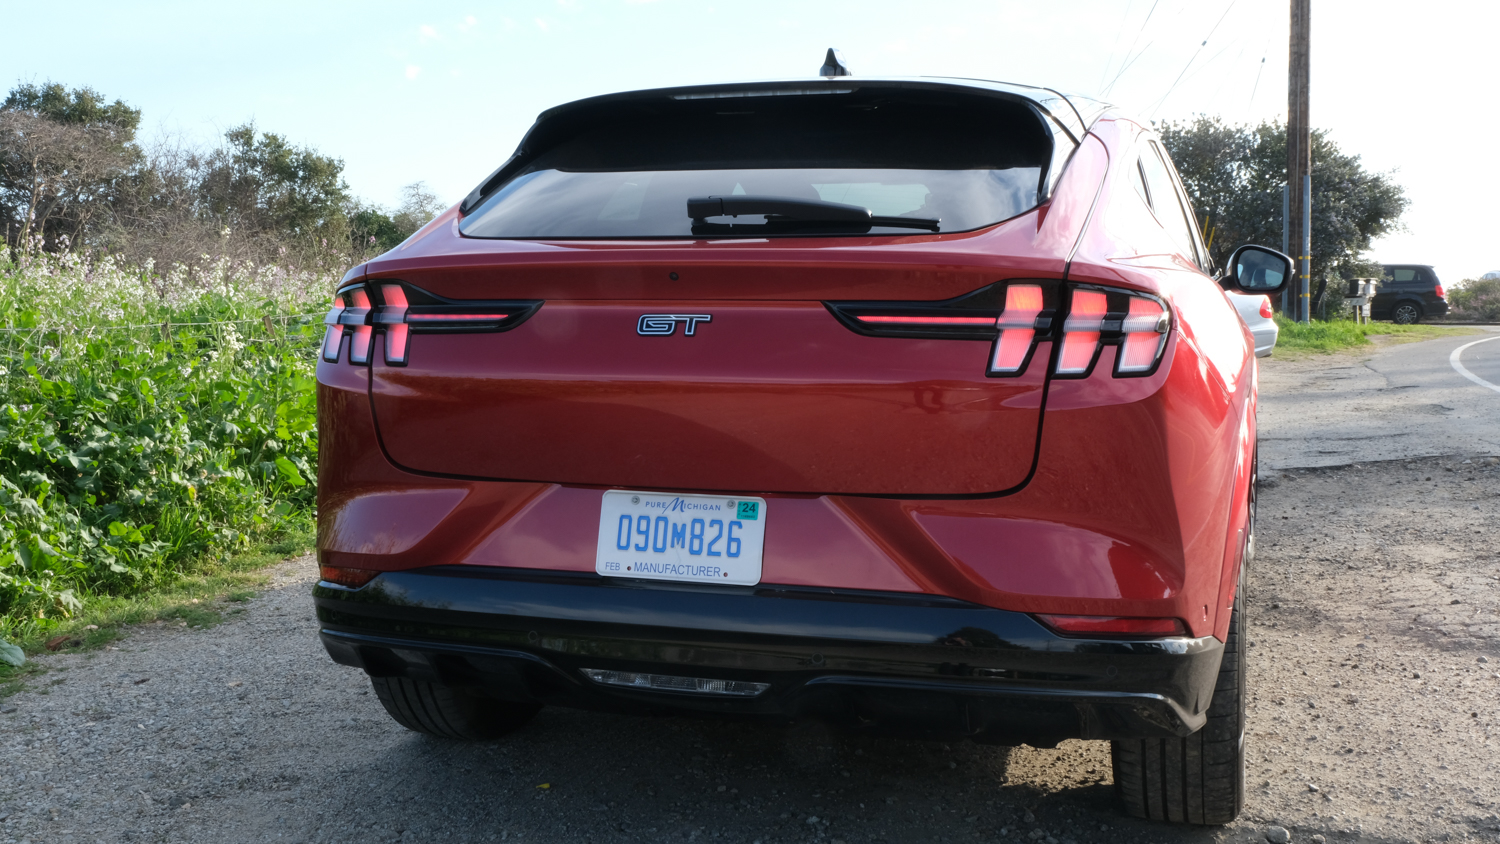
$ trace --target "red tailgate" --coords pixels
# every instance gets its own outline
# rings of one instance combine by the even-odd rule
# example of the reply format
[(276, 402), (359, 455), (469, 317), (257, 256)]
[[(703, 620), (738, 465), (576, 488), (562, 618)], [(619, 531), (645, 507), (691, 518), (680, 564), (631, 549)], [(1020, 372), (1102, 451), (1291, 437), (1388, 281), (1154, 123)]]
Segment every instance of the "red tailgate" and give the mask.
[[(873, 494), (972, 494), (1004, 490), (1020, 484), (1030, 472), (1035, 451), (1045, 365), (1032, 365), (1020, 377), (986, 377), (987, 341), (862, 336), (843, 325), (819, 301), (594, 301), (549, 299), (528, 321), (507, 332), (414, 336), (408, 366), (394, 367), (375, 356), (371, 396), (385, 449), (395, 462), (412, 470), (470, 477), (660, 489)], [(638, 334), (639, 319), (646, 314), (709, 315), (687, 337), (683, 322), (669, 335)]]

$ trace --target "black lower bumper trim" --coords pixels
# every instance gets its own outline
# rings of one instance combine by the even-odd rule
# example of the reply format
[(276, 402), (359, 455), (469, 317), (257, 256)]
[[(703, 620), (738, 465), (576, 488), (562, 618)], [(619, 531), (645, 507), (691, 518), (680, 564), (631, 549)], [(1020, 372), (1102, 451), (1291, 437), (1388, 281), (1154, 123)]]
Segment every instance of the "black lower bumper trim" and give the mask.
[[(1048, 745), (1065, 738), (1117, 738), (1186, 735), (1203, 726), (1223, 648), (1214, 638), (1129, 641), (1060, 638), (1026, 615), (939, 597), (766, 586), (751, 588), (687, 587), (526, 570), (434, 567), (383, 575), (357, 591), (322, 582), (315, 590), (324, 645), (334, 660), (371, 673), (477, 687), (501, 698), (624, 712), (694, 712), (725, 717), (820, 718), (856, 728), (941, 738), (967, 737), (990, 743)], [(595, 684), (579, 671), (586, 668), (768, 683), (769, 690), (750, 699)]]

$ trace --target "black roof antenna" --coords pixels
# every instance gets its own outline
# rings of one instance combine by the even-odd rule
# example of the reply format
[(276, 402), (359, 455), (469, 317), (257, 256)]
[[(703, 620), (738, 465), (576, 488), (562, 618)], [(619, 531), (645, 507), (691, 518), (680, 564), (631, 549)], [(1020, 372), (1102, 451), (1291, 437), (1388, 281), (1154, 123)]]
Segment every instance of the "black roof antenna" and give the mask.
[(829, 48), (823, 65), (820, 69), (819, 75), (825, 77), (851, 76), (853, 74), (843, 60), (841, 52), (835, 48)]

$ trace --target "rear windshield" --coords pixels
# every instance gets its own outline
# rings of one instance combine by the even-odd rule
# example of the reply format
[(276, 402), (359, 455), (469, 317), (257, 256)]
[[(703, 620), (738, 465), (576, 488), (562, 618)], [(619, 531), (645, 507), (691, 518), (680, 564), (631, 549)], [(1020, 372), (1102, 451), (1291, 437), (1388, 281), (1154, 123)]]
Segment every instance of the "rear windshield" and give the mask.
[[(872, 93), (857, 91), (820, 95), (626, 102), (543, 121), (526, 141), (527, 152), (459, 224), (464, 235), (487, 238), (671, 238), (721, 236), (904, 234), (974, 230), (1015, 216), (1037, 206), (1053, 142), (1039, 115), (1022, 103), (981, 96), (927, 92)], [(812, 221), (785, 214), (691, 219), (686, 200), (706, 196), (773, 197), (857, 206), (886, 221)]]

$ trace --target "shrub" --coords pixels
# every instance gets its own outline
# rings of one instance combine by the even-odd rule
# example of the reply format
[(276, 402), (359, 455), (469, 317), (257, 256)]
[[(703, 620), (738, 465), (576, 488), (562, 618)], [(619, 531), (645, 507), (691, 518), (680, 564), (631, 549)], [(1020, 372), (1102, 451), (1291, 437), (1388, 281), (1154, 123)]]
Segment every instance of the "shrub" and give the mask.
[(1493, 322), (1500, 321), (1500, 279), (1475, 280), (1469, 279), (1463, 281), (1450, 292), (1448, 297), (1452, 316), (1478, 321)]
[(177, 266), (163, 275), (73, 253), (26, 249), (15, 263), (0, 256), (0, 635), (12, 636), (57, 624), (91, 594), (131, 594), (169, 582), (201, 561), (220, 558), (254, 538), (269, 538), (290, 520), (306, 521), (313, 509), (316, 450), (314, 369), (323, 309), (335, 278), (219, 262), (193, 272)]

